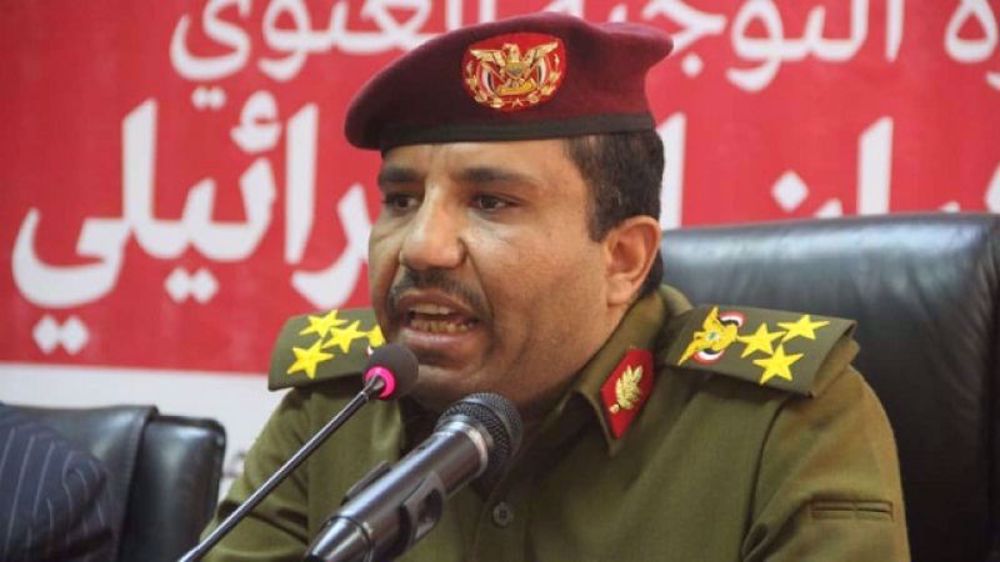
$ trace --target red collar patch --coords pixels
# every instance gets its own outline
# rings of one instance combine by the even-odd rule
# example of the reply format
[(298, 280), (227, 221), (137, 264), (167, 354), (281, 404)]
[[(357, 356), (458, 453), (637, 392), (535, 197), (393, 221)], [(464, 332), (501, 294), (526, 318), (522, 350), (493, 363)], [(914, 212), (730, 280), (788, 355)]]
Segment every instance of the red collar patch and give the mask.
[(601, 387), (601, 397), (604, 411), (612, 432), (616, 439), (623, 435), (645, 403), (652, 390), (654, 374), (652, 354), (646, 349), (631, 349), (625, 355), (619, 364)]

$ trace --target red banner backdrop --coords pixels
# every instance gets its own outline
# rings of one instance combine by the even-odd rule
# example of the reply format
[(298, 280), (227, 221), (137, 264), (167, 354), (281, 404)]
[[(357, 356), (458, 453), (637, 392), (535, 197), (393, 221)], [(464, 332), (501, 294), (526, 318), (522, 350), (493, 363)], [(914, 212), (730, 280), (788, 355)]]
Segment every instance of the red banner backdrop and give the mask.
[(366, 249), (368, 232), (379, 206), (373, 183), (379, 155), (351, 149), (342, 138), (346, 102), (376, 69), (435, 34), (469, 24), (542, 9), (575, 13), (594, 21), (629, 20), (661, 27), (675, 34), (676, 52), (650, 74), (649, 90), (667, 151), (663, 223), (667, 227), (746, 221), (924, 210), (1000, 210), (1000, 0), (935, 1), (869, 0), (800, 2), (693, 0), (517, 2), (438, 0), (257, 0), (64, 2), (5, 2), (0, 9), (0, 52), (3, 56), (0, 152), (0, 258), (0, 296), (7, 312), (0, 347), (0, 361), (251, 372), (264, 370), (272, 341), (285, 316), (306, 310), (367, 304)]

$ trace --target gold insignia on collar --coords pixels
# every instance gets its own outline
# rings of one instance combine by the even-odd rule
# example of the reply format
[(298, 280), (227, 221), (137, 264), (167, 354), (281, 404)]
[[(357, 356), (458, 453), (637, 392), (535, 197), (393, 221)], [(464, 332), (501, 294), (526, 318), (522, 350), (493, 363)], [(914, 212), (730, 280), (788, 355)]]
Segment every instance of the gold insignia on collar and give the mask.
[(615, 391), (616, 403), (610, 407), (610, 413), (615, 414), (622, 410), (633, 410), (642, 398), (642, 389), (639, 385), (643, 375), (643, 369), (642, 364), (634, 367), (630, 366), (626, 368), (622, 375), (615, 383)]
[(649, 350), (638, 348), (632, 348), (626, 352), (621, 360), (600, 388), (600, 397), (610, 433), (617, 439), (623, 435), (639, 413), (652, 392), (654, 383), (655, 373), (653, 366), (653, 356)]
[(557, 37), (535, 33), (513, 33), (494, 37), (476, 43), (467, 49), (463, 62), (464, 84), (476, 102), (499, 111), (513, 111), (530, 107), (547, 100), (553, 95), (560, 85), (564, 74), (565, 50), (561, 40)]

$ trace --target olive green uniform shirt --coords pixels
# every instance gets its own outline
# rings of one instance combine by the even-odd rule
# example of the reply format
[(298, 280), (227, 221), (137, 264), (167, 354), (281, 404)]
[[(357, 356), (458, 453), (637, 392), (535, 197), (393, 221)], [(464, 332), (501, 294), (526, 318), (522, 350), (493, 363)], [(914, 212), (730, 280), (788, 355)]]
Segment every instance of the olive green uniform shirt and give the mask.
[[(522, 450), (519, 460), (500, 482), (468, 486), (451, 497), (439, 525), (400, 560), (413, 561), (669, 561), (686, 562), (817, 561), (883, 562), (909, 559), (895, 445), (885, 414), (874, 394), (849, 363), (858, 347), (848, 336), (837, 336), (817, 361), (805, 392), (799, 393), (702, 369), (676, 366), (676, 357), (691, 339), (690, 306), (680, 294), (667, 287), (637, 302)], [(346, 490), (382, 460), (394, 461), (419, 442), (436, 420), (406, 402), (370, 404), (340, 430), (208, 555), (208, 561), (300, 560), (307, 545), (339, 505)], [(229, 513), (358, 391), (358, 379), (344, 377), (289, 391), (246, 458), (245, 470), (219, 508), (219, 519)], [(628, 349), (645, 348), (653, 352), (656, 375), (651, 394), (619, 439), (611, 430), (599, 392)]]

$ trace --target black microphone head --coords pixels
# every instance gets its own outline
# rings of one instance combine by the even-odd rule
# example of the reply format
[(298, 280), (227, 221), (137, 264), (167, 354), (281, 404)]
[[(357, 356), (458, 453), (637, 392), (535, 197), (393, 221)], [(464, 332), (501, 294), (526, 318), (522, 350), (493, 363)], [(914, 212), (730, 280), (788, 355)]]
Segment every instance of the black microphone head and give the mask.
[(365, 371), (364, 380), (367, 381), (375, 377), (381, 378), (386, 383), (379, 397), (383, 400), (398, 398), (407, 395), (414, 387), (417, 380), (419, 363), (415, 355), (409, 349), (402, 345), (393, 343), (388, 343), (375, 349), (369, 358)]
[(437, 428), (457, 417), (467, 417), (475, 421), (484, 428), (491, 438), (493, 445), (489, 451), (488, 465), (481, 477), (488, 479), (507, 470), (509, 464), (520, 447), (523, 430), (521, 418), (515, 406), (509, 399), (494, 393), (476, 393), (463, 398), (446, 409), (437, 422)]

